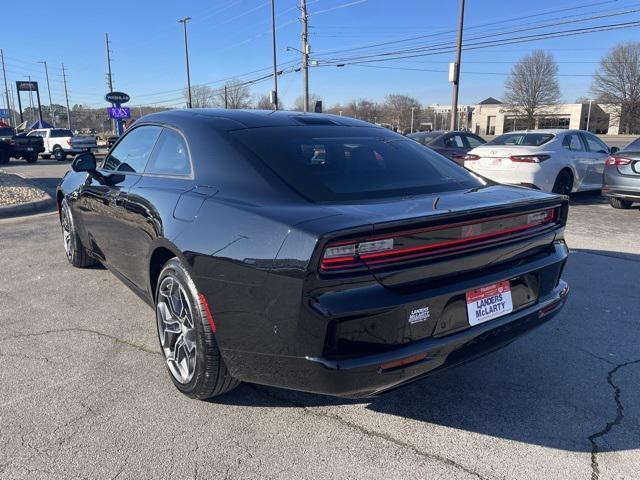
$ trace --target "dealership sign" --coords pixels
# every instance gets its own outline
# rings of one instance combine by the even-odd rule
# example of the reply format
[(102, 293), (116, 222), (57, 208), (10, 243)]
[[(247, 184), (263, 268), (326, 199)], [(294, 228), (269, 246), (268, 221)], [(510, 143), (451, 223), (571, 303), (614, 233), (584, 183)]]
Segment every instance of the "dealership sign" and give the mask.
[(11, 110), (7, 109), (2, 108), (4, 109), (0, 109), (0, 118), (10, 118), (10, 111)]
[(107, 110), (110, 119), (127, 119), (131, 118), (130, 108), (126, 107), (108, 107)]
[(18, 92), (23, 91), (38, 91), (38, 85), (36, 81), (16, 81), (16, 85)]
[(105, 100), (110, 103), (116, 104), (120, 104), (129, 102), (130, 98), (128, 94), (121, 92), (110, 92), (105, 95)]

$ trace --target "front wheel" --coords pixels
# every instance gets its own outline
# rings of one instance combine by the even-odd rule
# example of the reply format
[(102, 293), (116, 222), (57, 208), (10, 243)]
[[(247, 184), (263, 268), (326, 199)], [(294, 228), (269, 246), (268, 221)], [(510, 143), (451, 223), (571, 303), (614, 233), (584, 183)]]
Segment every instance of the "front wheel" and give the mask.
[(156, 294), (156, 312), (158, 336), (166, 367), (175, 386), (184, 394), (190, 397), (202, 400), (223, 394), (235, 388), (240, 382), (231, 376), (225, 364), (215, 338), (212, 322), (204, 302), (188, 272), (180, 261), (174, 258), (168, 261), (162, 270), (158, 279)]
[(614, 208), (619, 209), (627, 209), (631, 208), (633, 202), (631, 201), (613, 197), (610, 197), (609, 200), (610, 205)]
[(25, 161), (29, 163), (34, 163), (38, 161), (38, 154), (31, 154), (24, 157)]
[(60, 219), (62, 230), (65, 252), (69, 263), (76, 267), (87, 267), (96, 263), (94, 259), (88, 254), (77, 233), (73, 217), (66, 198), (62, 202), (60, 210)]
[(56, 160), (59, 161), (64, 161), (66, 158), (66, 154), (62, 148), (60, 147), (54, 147), (53, 154)]
[(556, 179), (553, 187), (552, 192), (557, 194), (568, 195), (571, 193), (573, 186), (573, 177), (572, 173), (568, 170), (562, 170), (558, 175)]

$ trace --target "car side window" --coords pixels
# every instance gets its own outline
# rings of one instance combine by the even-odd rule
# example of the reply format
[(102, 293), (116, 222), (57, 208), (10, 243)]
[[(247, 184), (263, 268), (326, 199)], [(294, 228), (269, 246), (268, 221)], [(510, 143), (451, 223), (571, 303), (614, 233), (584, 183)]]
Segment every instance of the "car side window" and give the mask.
[(168, 128), (164, 128), (160, 136), (145, 170), (146, 174), (187, 176), (191, 174), (191, 166), (189, 156), (189, 152), (185, 140), (181, 134), (174, 130)]
[(129, 132), (125, 136), (114, 149), (110, 151), (103, 164), (103, 169), (116, 171), (124, 173), (142, 173), (152, 152), (162, 130), (162, 127), (148, 125), (135, 128)]
[(452, 135), (448, 137), (444, 140), (444, 143), (445, 147), (450, 148), (464, 148), (464, 143), (460, 135), (456, 134), (457, 135)]
[(467, 135), (465, 136), (470, 148), (475, 148), (480, 146), (484, 144), (485, 143), (478, 138), (472, 135)]
[(583, 138), (584, 138), (587, 144), (589, 151), (593, 153), (600, 153), (605, 154), (609, 153), (609, 148), (601, 140), (594, 136), (590, 134), (583, 134)]
[(568, 134), (564, 137), (562, 145), (566, 149), (572, 151), (584, 151), (584, 148), (578, 134)]

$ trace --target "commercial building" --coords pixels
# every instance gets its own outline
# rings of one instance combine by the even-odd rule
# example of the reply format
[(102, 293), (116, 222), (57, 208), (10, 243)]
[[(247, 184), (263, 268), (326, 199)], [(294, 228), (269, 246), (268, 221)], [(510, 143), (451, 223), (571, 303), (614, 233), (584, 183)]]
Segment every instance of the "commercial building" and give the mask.
[[(545, 107), (535, 116), (536, 120), (535, 128), (583, 129), (600, 134), (619, 134), (619, 128), (618, 117), (615, 113), (616, 107), (608, 104), (598, 104), (594, 102), (587, 102), (583, 103), (561, 104)], [(497, 99), (490, 97), (477, 104), (473, 110), (469, 129), (479, 135), (499, 135), (510, 131), (527, 129), (526, 117), (510, 111), (509, 107)]]

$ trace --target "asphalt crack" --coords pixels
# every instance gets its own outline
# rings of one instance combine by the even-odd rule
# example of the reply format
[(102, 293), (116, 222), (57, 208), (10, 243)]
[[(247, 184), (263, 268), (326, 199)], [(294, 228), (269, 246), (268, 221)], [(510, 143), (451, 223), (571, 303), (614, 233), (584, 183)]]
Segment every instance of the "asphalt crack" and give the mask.
[(410, 450), (415, 454), (425, 459), (443, 464), (449, 466), (476, 477), (480, 480), (489, 480), (488, 478), (469, 468), (453, 460), (443, 456), (423, 451), (409, 443), (389, 435), (372, 430), (347, 420), (337, 415), (334, 415), (324, 412), (313, 410), (302, 404), (299, 404), (289, 399), (280, 397), (256, 385), (248, 384), (248, 386), (260, 394), (284, 403), (287, 403), (293, 406), (301, 409), (306, 413), (325, 419), (330, 419), (340, 423), (367, 436), (374, 437), (392, 443), (397, 446)]
[(154, 354), (159, 354), (159, 350), (152, 349), (140, 344), (134, 343), (116, 336), (95, 330), (77, 327), (72, 328), (46, 330), (42, 332), (19, 334), (6, 337), (0, 339), (0, 343), (10, 340), (33, 337), (42, 336), (50, 334), (76, 332), (91, 334), (104, 338), (110, 339), (116, 343), (128, 346), (147, 353)]
[(638, 360), (630, 361), (619, 364), (609, 371), (607, 377), (607, 382), (612, 388), (614, 392), (614, 400), (616, 404), (616, 414), (613, 420), (606, 423), (605, 427), (601, 430), (589, 436), (588, 439), (591, 444), (591, 480), (599, 480), (600, 471), (598, 461), (598, 457), (599, 449), (596, 440), (609, 434), (614, 427), (620, 425), (624, 418), (624, 407), (620, 399), (621, 389), (613, 381), (613, 376), (621, 369), (628, 366), (636, 364), (640, 364), (640, 359)]

